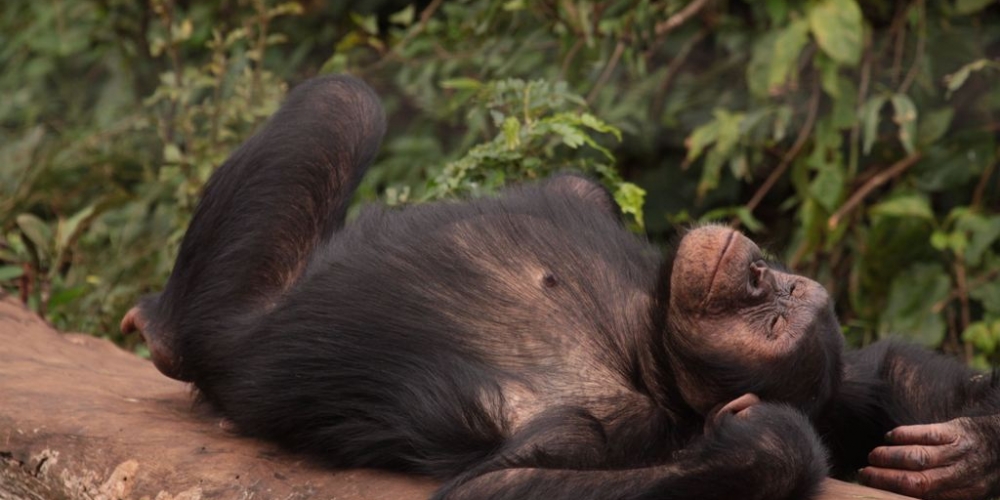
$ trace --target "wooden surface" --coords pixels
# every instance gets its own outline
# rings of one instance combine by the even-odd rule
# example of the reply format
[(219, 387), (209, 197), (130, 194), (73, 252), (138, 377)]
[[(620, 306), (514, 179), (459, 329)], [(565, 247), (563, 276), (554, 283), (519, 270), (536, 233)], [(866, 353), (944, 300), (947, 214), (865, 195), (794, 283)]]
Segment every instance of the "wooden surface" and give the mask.
[[(85, 335), (59, 333), (8, 297), (0, 299), (0, 499), (147, 499), (151, 500), (258, 499), (416, 500), (426, 498), (435, 488), (429, 480), (366, 470), (326, 470), (299, 456), (288, 454), (267, 443), (233, 435), (221, 427), (218, 420), (193, 406), (187, 386), (160, 375), (149, 362), (122, 351), (109, 342)], [(899, 496), (829, 480), (822, 500), (869, 499), (904, 499)]]

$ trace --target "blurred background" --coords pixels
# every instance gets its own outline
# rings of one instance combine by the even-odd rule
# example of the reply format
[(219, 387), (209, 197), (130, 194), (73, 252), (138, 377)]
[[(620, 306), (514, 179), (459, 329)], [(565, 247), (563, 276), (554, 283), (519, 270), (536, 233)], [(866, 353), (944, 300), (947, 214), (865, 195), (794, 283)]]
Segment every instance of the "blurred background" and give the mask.
[(162, 288), (203, 185), (214, 168), (276, 109), (289, 88), (313, 75), (345, 71), (367, 80), (383, 98), (390, 124), (383, 150), (356, 198), (396, 205), (446, 198), (488, 195), (506, 183), (536, 179), (568, 168), (589, 173), (609, 186), (633, 229), (668, 249), (681, 229), (707, 219), (737, 225), (795, 271), (815, 277), (832, 291), (848, 342), (859, 346), (892, 334), (942, 350), (981, 368), (1000, 361), (1000, 32), (1000, 4), (994, 0), (430, 0), (302, 1), (238, 0), (5, 0), (0, 7), (0, 290), (25, 303), (57, 327), (107, 337), (142, 354), (144, 347), (118, 333), (118, 321), (138, 296)]

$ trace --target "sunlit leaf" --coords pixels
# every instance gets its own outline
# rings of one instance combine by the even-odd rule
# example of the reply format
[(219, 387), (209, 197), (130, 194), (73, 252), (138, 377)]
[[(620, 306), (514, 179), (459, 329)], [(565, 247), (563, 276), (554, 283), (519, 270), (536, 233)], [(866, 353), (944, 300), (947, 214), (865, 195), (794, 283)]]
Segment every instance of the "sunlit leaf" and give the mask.
[(482, 88), (483, 84), (476, 79), (464, 77), (454, 78), (441, 81), (441, 87), (446, 89), (463, 90), (476, 90)]
[(643, 212), (643, 208), (645, 201), (646, 191), (640, 187), (630, 182), (621, 182), (615, 191), (614, 196), (615, 200), (621, 209), (623, 213), (632, 215), (641, 229), (644, 227)]
[(863, 19), (861, 10), (854, 0), (822, 0), (812, 5), (809, 10), (808, 15), (809, 24), (812, 32), (822, 50), (833, 59), (843, 64), (856, 65), (860, 60), (862, 48), (863, 32)]
[(987, 322), (980, 321), (970, 324), (962, 334), (962, 340), (975, 346), (977, 350), (990, 354), (996, 352), (1000, 338), (996, 337)]
[(25, 213), (17, 216), (16, 221), (18, 226), (24, 234), (35, 246), (41, 252), (47, 255), (51, 255), (51, 247), (53, 239), (51, 228), (43, 221), (33, 214)]
[(519, 120), (514, 117), (507, 117), (503, 123), (502, 128), (502, 133), (505, 139), (507, 148), (510, 149), (515, 149), (521, 144), (520, 135), (521, 125)]
[(980, 59), (965, 65), (955, 72), (945, 77), (947, 92), (947, 97), (950, 97), (952, 93), (962, 87), (968, 78), (972, 73), (977, 72), (989, 67), (995, 69), (1000, 67), (998, 64), (988, 59)]
[(389, 21), (394, 24), (400, 25), (406, 27), (410, 26), (413, 22), (415, 18), (415, 8), (414, 4), (410, 4), (403, 9), (389, 16)]
[(87, 206), (76, 213), (68, 219), (61, 219), (57, 222), (55, 241), (57, 255), (61, 255), (72, 239), (76, 237), (81, 228), (81, 224), (88, 220), (94, 213), (96, 208), (96, 203)]
[(915, 150), (914, 142), (915, 142), (917, 126), (917, 110), (915, 105), (909, 97), (903, 94), (894, 94), (891, 99), (894, 110), (894, 121), (897, 125), (899, 129), (898, 135), (901, 143), (908, 154), (913, 154)]
[(378, 35), (379, 33), (377, 15), (370, 15), (366, 16), (351, 12), (350, 16), (354, 23), (365, 32), (370, 35)]
[(800, 53), (808, 41), (809, 24), (804, 19), (800, 19), (793, 22), (779, 32), (774, 42), (774, 46), (769, 58), (770, 66), (768, 73), (768, 91), (773, 94), (778, 88), (784, 85), (790, 76), (794, 78)]

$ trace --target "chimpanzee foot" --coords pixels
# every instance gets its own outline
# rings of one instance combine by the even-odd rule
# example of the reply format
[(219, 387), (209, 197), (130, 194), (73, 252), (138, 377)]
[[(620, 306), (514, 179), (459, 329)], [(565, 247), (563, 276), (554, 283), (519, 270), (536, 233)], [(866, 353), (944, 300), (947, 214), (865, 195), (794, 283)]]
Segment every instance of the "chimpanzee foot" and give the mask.
[(182, 374), (180, 359), (175, 355), (172, 344), (172, 334), (156, 331), (149, 324), (140, 307), (136, 306), (130, 309), (122, 319), (120, 325), (121, 331), (126, 334), (138, 331), (145, 342), (150, 352), (150, 356), (156, 368), (163, 374), (174, 379), (184, 381), (192, 381)]

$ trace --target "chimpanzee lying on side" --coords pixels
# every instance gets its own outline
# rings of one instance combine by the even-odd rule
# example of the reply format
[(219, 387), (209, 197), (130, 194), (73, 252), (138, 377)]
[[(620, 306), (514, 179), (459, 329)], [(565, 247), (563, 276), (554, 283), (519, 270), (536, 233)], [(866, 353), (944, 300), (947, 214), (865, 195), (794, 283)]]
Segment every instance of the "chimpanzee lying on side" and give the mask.
[(827, 294), (819, 284), (766, 261), (752, 242), (734, 230), (710, 225), (688, 232), (671, 260), (623, 227), (609, 193), (586, 178), (566, 174), (535, 185), (509, 189), (497, 198), (409, 207), (401, 210), (369, 209), (345, 228), (345, 208), (385, 131), (380, 101), (365, 84), (347, 77), (323, 77), (300, 84), (266, 126), (231, 156), (209, 181), (164, 292), (140, 302), (123, 320), (123, 330), (142, 330), (157, 368), (170, 377), (193, 382), (204, 398), (247, 434), (264, 437), (343, 467), (372, 466), (424, 474), (447, 480), (435, 498), (478, 499), (797, 499), (814, 497), (830, 458), (836, 475), (856, 473), (868, 484), (928, 498), (983, 498), (1000, 494), (1000, 384), (995, 376), (977, 375), (953, 361), (900, 344), (882, 343), (842, 356), (842, 337)]

